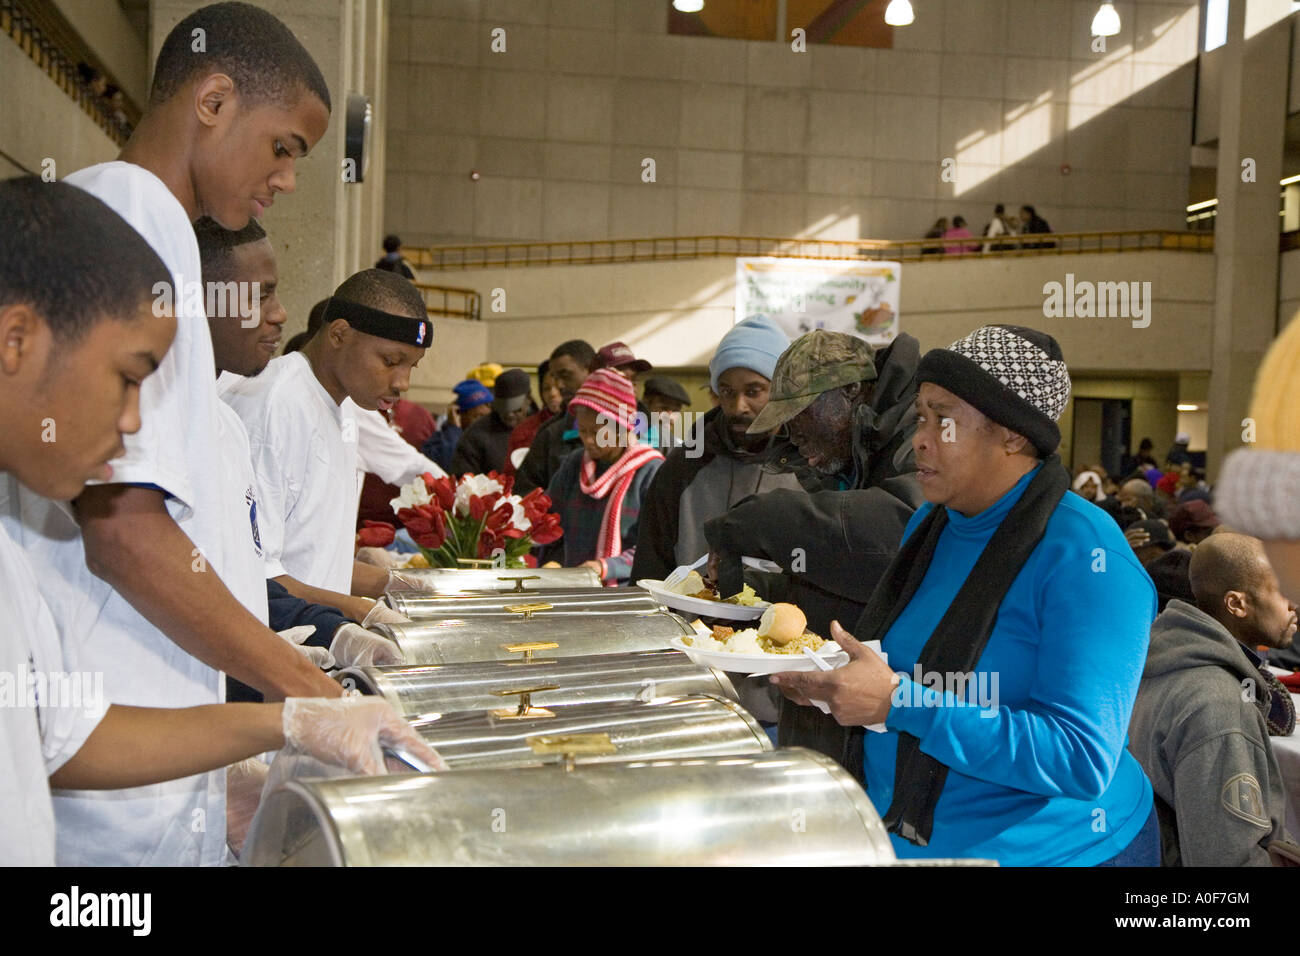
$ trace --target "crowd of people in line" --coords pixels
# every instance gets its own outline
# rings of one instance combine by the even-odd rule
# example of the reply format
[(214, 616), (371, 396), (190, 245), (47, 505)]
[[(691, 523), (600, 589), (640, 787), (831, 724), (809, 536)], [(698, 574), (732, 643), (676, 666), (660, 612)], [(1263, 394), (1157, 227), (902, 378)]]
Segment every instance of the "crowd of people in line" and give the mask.
[[(545, 490), (564, 532), (534, 560), (594, 569), (609, 586), (632, 585), (704, 558), (704, 578), (724, 597), (749, 584), (767, 600), (794, 603), (850, 657), (843, 667), (742, 681), (741, 702), (787, 746), (811, 747), (844, 765), (866, 789), (900, 857), (985, 858), (1007, 865), (1261, 865), (1300, 861), (1284, 822), (1287, 797), (1270, 739), (1294, 733), (1290, 670), (1300, 582), (1300, 423), (1294, 413), (1300, 322), (1286, 327), (1259, 371), (1251, 410), (1257, 441), (1228, 457), (1213, 488), (1194, 467), (1183, 435), (1158, 465), (1146, 442), (1114, 479), (1095, 464), (1068, 472), (1058, 453), (1071, 376), (1058, 342), (1038, 329), (992, 323), (928, 352), (906, 331), (880, 349), (853, 335), (818, 329), (793, 340), (770, 318), (745, 319), (718, 340), (708, 366), (712, 408), (698, 420), (675, 419), (690, 401), (682, 386), (653, 372), (625, 343), (561, 342), (541, 363), (537, 402), (525, 371), (485, 363), (467, 374), (443, 423), (401, 397), (437, 334), (418, 289), (400, 269), (368, 268), (344, 279), (313, 311), (308, 330), (274, 359), (285, 321), (275, 246), (257, 219), (276, 195), (293, 192), (295, 164), (326, 134), (332, 101), (316, 63), (279, 19), (248, 4), (220, 3), (192, 12), (162, 41), (149, 108), (121, 157), (49, 184), (31, 176), (0, 182), (0, 587), (16, 623), (0, 643), (0, 673), (32, 696), (0, 711), (0, 853), (6, 863), (222, 865), (236, 851), (267, 770), (255, 756), (287, 747), (358, 773), (382, 773), (382, 746), (404, 749), (438, 769), (442, 761), (382, 698), (348, 699), (327, 668), (403, 661), (399, 649), (370, 625), (405, 620), (377, 597), (414, 585), (393, 549), (357, 551), (359, 477), (393, 485), (464, 468), (512, 472), (517, 491)], [(52, 675), (99, 674), (103, 693), (69, 701), (51, 693)], [(220, 308), (179, 290), (200, 274), (207, 285), (259, 289)], [(209, 37), (206, 59), (188, 55), (192, 30)]]
[(1002, 203), (995, 205), (993, 216), (983, 229), (981, 236), (984, 241), (961, 241), (977, 239), (968, 227), (966, 219), (960, 215), (939, 218), (925, 235), (925, 239), (944, 239), (949, 241), (922, 246), (922, 255), (938, 254), (955, 255), (1022, 249), (1055, 248), (1055, 242), (1049, 239), (1026, 242), (997, 241), (999, 237), (1039, 234), (1050, 234), (1052, 229), (1030, 204), (1020, 207), (1019, 214), (1008, 216)]

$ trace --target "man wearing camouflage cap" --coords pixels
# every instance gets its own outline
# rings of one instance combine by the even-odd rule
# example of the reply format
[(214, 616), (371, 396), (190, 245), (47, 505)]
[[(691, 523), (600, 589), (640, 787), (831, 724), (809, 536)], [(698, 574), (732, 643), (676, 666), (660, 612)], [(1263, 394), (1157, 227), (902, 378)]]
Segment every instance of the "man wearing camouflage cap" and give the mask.
[[(741, 588), (741, 556), (763, 557), (781, 566), (781, 574), (746, 574), (764, 599), (796, 603), (807, 615), (810, 629), (825, 636), (832, 620), (856, 620), (881, 574), (892, 559), (910, 516), (923, 501), (912, 456), (919, 342), (904, 333), (879, 352), (857, 336), (818, 329), (797, 339), (776, 363), (769, 401), (751, 425), (750, 432), (765, 432), (786, 425), (802, 459), (822, 474), (823, 488), (810, 494), (780, 488), (742, 502), (703, 526), (710, 548), (710, 573), (724, 594)], [(782, 706), (778, 739), (781, 744), (813, 747), (861, 773), (861, 729), (843, 728), (816, 709), (785, 701)]]

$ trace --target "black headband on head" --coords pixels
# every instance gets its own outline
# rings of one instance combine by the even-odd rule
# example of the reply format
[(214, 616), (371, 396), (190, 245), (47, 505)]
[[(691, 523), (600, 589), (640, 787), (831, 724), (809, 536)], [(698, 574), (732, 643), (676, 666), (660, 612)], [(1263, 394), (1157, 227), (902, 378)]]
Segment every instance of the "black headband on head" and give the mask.
[(359, 331), (401, 343), (418, 347), (428, 347), (433, 333), (431, 324), (427, 318), (412, 318), (391, 313), (339, 298), (330, 297), (326, 302), (321, 325), (327, 325), (337, 319), (343, 319)]

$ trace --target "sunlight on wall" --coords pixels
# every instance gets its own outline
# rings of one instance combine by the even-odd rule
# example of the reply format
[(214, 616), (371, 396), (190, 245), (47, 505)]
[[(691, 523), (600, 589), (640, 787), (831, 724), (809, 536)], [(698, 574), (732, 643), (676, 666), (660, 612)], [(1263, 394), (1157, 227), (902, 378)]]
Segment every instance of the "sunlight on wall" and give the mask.
[[(1109, 109), (1123, 102), (1144, 88), (1159, 81), (1195, 57), (1194, 45), (1187, 44), (1187, 31), (1198, 31), (1198, 10), (1191, 7), (1151, 30), (1142, 47), (1135, 50), (1132, 39), (1114, 47), (1115, 38), (1110, 39), (1111, 48), (1099, 62), (1091, 63), (1073, 75), (1064, 104), (1054, 90), (1045, 90), (1032, 103), (1019, 105), (1004, 114), (1001, 131), (978, 130), (956, 142), (957, 169), (954, 196), (963, 195), (986, 180), (1022, 162), (1052, 142), (1055, 111), (1063, 106), (1066, 111), (1064, 132), (1077, 130)], [(1125, 24), (1130, 37), (1137, 27)]]

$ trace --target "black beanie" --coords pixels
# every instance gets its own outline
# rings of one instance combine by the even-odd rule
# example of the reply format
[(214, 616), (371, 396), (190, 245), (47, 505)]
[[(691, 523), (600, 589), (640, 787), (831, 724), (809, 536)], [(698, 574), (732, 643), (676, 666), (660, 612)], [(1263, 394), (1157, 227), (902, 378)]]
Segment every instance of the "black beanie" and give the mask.
[(937, 384), (976, 408), (993, 421), (1029, 439), (1042, 459), (1057, 451), (1061, 437), (1057, 422), (1070, 395), (1070, 380), (1058, 343), (1047, 333), (1019, 326), (996, 325), (983, 327), (945, 348), (932, 349), (920, 360), (916, 381)]

